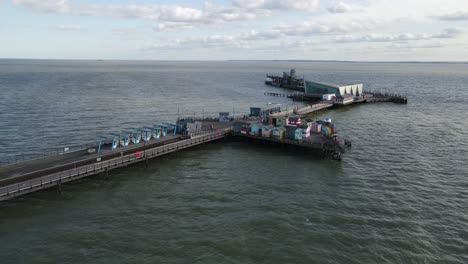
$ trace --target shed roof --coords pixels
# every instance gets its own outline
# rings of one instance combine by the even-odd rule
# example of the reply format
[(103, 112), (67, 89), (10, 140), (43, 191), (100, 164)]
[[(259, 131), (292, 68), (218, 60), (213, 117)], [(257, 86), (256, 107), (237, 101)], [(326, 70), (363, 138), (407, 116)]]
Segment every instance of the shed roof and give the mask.
[(322, 82), (308, 81), (306, 82), (310, 83), (314, 83), (317, 84), (331, 87), (335, 88), (339, 88), (345, 86), (356, 85), (358, 84), (348, 83), (343, 83), (339, 84), (335, 83)]
[(250, 124), (251, 128), (253, 126), (262, 127), (265, 125), (263, 123), (259, 122), (257, 123), (252, 123)]
[(276, 127), (272, 129), (275, 130), (279, 130), (282, 131), (287, 129), (285, 128), (281, 126), (282, 127)]

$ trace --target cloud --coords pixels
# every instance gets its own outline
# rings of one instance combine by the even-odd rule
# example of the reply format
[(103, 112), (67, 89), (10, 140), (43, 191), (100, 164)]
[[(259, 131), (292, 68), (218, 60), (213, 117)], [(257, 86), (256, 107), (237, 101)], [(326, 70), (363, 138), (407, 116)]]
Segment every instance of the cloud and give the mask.
[(149, 51), (172, 50), (199, 50), (208, 49), (211, 51), (222, 50), (227, 48), (231, 50), (240, 49), (244, 51), (276, 51), (280, 50), (303, 51), (323, 51), (328, 50), (328, 47), (320, 46), (321, 42), (313, 39), (299, 40), (271, 41), (260, 44), (256, 41), (250, 41), (251, 39), (255, 39), (250, 32), (250, 34), (238, 35), (214, 35), (207, 37), (190, 38), (183, 40), (178, 39), (174, 40), (165, 39), (139, 49), (144, 52)]
[(351, 12), (353, 11), (352, 7), (342, 2), (338, 2), (331, 6), (326, 9), (331, 13), (346, 13)]
[(24, 6), (35, 11), (49, 13), (67, 13), (71, 11), (70, 9), (71, 7), (69, 1), (65, 0), (13, 0), (14, 5), (15, 4)]
[(442, 39), (450, 39), (455, 38), (461, 34), (464, 30), (460, 28), (449, 28), (435, 34), (416, 34), (412, 33), (390, 34), (370, 34), (355, 36), (348, 35), (336, 37), (335, 40), (338, 42), (391, 42), (408, 41), (419, 40)]
[(217, 34), (204, 37), (195, 37), (189, 38), (182, 40), (178, 39), (174, 40), (169, 39), (167, 40), (161, 40), (158, 42), (149, 46), (148, 49), (152, 50), (157, 49), (173, 49), (177, 48), (179, 49), (214, 48), (222, 48), (226, 47), (241, 48), (251, 48), (252, 46), (249, 40), (245, 40), (245, 36), (241, 35), (227, 35)]
[(254, 19), (260, 17), (269, 16), (273, 13), (269, 10), (255, 9), (246, 9), (235, 7), (219, 7), (213, 6), (207, 10), (208, 16), (211, 19), (221, 21), (232, 21), (249, 20)]
[(73, 25), (58, 25), (50, 27), (50, 29), (62, 31), (81, 31), (82, 29), (82, 27), (81, 26)]
[(457, 12), (451, 13), (439, 16), (437, 18), (441, 20), (452, 21), (457, 21), (468, 20), (468, 11), (459, 11)]
[(370, 30), (375, 28), (379, 21), (371, 20), (361, 20), (363, 21), (356, 20), (356, 21), (345, 23), (333, 23), (327, 24), (312, 22), (304, 22), (300, 24), (285, 26), (280, 26), (275, 29), (279, 31), (285, 36), (306, 36), (324, 34), (329, 35), (338, 34), (351, 33)]
[[(326, 35), (337, 35), (345, 33), (354, 32), (370, 29), (373, 24), (368, 22), (362, 24), (357, 22), (349, 23), (342, 25), (328, 25), (309, 22), (302, 22), (304, 23), (285, 26), (274, 27), (271, 29), (258, 31), (254, 30), (238, 34), (228, 35), (230, 34), (217, 34), (204, 37), (200, 37), (172, 40), (163, 40), (146, 48), (152, 50), (156, 49), (193, 48), (220, 47), (251, 48), (262, 45), (271, 46), (274, 41), (276, 42), (286, 40), (283, 44), (291, 48), (295, 47), (303, 49), (311, 45), (316, 45), (319, 41), (310, 37)], [(154, 30), (164, 30), (164, 28), (157, 28)]]
[(448, 28), (437, 34), (433, 35), (435, 39), (436, 38), (455, 38), (462, 34), (465, 30), (463, 28), (457, 27), (451, 27), (453, 28)]
[(166, 22), (162, 23), (159, 23), (155, 26), (153, 28), (154, 31), (162, 32), (166, 32), (178, 30), (192, 29), (195, 26), (191, 23), (175, 22)]
[(204, 15), (202, 11), (198, 9), (188, 8), (175, 5), (168, 6), (146, 5), (100, 5), (94, 4), (76, 3), (69, 0), (12, 0), (16, 4), (32, 10), (39, 12), (65, 14), (84, 16), (109, 16), (131, 18), (157, 19), (171, 21), (189, 21), (200, 20)]
[(133, 4), (125, 5), (111, 5), (82, 3), (69, 0), (13, 0), (13, 3), (36, 12), (62, 14), (81, 16), (101, 16), (127, 18), (155, 20), (161, 23), (156, 27), (162, 30), (170, 30), (191, 28), (197, 25), (203, 25), (218, 24), (231, 21), (254, 19), (261, 16), (266, 16), (272, 14), (268, 10), (246, 9), (235, 7), (222, 7), (206, 4), (204, 9), (199, 9), (174, 5), (137, 5)]
[(63, 14), (79, 16), (110, 17), (116, 17), (130, 19), (144, 19), (157, 21), (157, 25), (153, 26), (153, 30), (160, 32), (164, 32), (190, 29), (201, 26), (218, 25), (228, 22), (235, 21), (251, 20), (260, 17), (270, 16), (273, 13), (269, 10), (259, 9), (246, 9), (233, 6), (228, 7), (205, 3), (202, 9), (189, 8), (176, 5), (104, 5), (80, 3), (69, 0), (13, 0), (14, 3), (21, 6), (36, 12), (47, 13)]
[(355, 22), (339, 25), (329, 25), (312, 22), (304, 22), (300, 24), (294, 24), (286, 26), (278, 26), (271, 29), (258, 31), (254, 30), (246, 33), (239, 34), (234, 36), (235, 39), (243, 41), (258, 41), (263, 40), (286, 39), (296, 37), (307, 37), (323, 35), (332, 35), (353, 32), (358, 32), (364, 30), (368, 30), (373, 28), (372, 24), (367, 22), (362, 23), (360, 22)]
[(406, 43), (408, 42), (402, 43), (392, 43), (386, 47), (390, 49), (407, 50), (422, 49), (426, 49), (441, 48), (445, 46), (446, 45), (442, 42), (438, 41), (437, 42), (427, 43)]
[(309, 11), (309, 12), (318, 10), (319, 6), (319, 0), (292, 0), (294, 1), (286, 0), (233, 0), (232, 2), (234, 6), (246, 9), (258, 9), (281, 10), (290, 10)]
[(298, 49), (305, 50), (314, 49), (316, 50), (324, 47), (319, 47), (317, 46), (321, 43), (317, 40), (312, 40), (308, 39), (306, 40), (300, 40), (289, 42), (284, 42), (280, 43), (278, 48), (281, 49)]

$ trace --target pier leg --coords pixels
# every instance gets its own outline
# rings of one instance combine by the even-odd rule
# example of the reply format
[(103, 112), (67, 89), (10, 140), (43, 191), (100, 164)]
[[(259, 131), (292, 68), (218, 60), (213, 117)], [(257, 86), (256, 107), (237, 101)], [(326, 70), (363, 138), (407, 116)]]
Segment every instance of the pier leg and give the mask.
[(61, 179), (59, 179), (58, 184), (58, 191), (60, 195), (62, 192), (62, 183)]
[(108, 168), (105, 168), (104, 177), (105, 180), (108, 180), (109, 178)]

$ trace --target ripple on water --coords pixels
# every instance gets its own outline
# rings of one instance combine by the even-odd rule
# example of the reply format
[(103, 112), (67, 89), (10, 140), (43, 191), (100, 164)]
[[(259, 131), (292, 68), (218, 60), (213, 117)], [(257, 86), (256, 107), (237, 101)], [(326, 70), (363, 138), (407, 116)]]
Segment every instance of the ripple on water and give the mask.
[(279, 72), (294, 66), (309, 79), (336, 82), (360, 81), (373, 90), (385, 89), (407, 94), (409, 105), (369, 104), (323, 112), (311, 118), (332, 117), (341, 136), (352, 138), (353, 144), (340, 163), (281, 149), (254, 147), (242, 142), (212, 144), (152, 160), (147, 168), (134, 166), (112, 172), (108, 181), (98, 176), (65, 185), (61, 196), (51, 189), (4, 203), (0, 205), (0, 235), (2, 263), (73, 262), (113, 263), (117, 262), (206, 263), (467, 263), (468, 182), (466, 177), (467, 131), (468, 123), (466, 119), (468, 91), (463, 88), (468, 81), (466, 65), (274, 62), (101, 62), (33, 61), (28, 63), (0, 64), (0, 132), (3, 138), (15, 138), (3, 142), (0, 160), (26, 153), (36, 154), (70, 145), (70, 137), (74, 146), (95, 141), (97, 135), (174, 120), (178, 110), (181, 115), (199, 115), (224, 111), (247, 112), (250, 106), (267, 102), (289, 104), (286, 98), (264, 98), (264, 91), (286, 92), (279, 88), (264, 87), (264, 72)]

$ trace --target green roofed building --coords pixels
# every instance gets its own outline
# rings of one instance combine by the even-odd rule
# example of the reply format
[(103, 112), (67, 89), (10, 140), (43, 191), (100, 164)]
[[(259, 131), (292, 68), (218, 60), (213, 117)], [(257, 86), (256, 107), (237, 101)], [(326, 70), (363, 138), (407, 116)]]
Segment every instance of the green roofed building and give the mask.
[(328, 94), (334, 94), (338, 97), (339, 96), (343, 96), (347, 94), (355, 96), (361, 96), (363, 92), (363, 84), (346, 84), (344, 85), (328, 83), (322, 83), (309, 81), (305, 81), (305, 95), (313, 97), (322, 98), (323, 95)]

